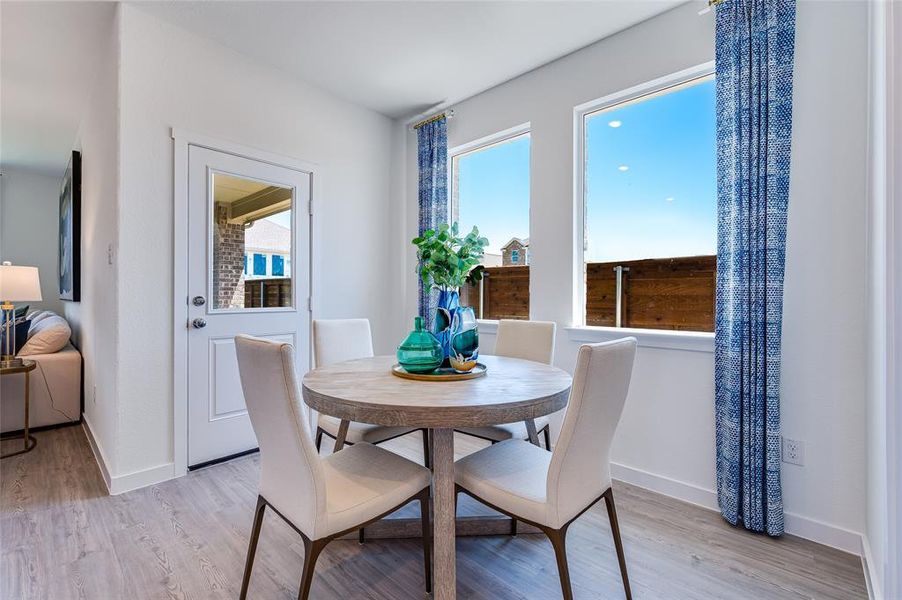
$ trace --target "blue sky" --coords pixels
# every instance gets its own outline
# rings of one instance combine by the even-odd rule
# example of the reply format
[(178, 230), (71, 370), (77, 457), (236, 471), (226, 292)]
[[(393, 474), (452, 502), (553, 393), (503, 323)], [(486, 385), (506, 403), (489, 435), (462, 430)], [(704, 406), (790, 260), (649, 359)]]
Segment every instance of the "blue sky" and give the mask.
[[(587, 261), (609, 261), (714, 254), (716, 249), (715, 112), (713, 78), (696, 84), (590, 115), (587, 121)], [(459, 218), (466, 231), (475, 223), (490, 240), (489, 251), (495, 252), (513, 236), (528, 237), (529, 175), (529, 138), (525, 137), (459, 158)]]
[(513, 237), (525, 238), (529, 236), (529, 203), (530, 193), (529, 170), (529, 138), (528, 134), (483, 150), (464, 155), (458, 159), (459, 179), (459, 220), (462, 232), (469, 232), (475, 224), (482, 234), (489, 239), (488, 253), (500, 254), (500, 247)]

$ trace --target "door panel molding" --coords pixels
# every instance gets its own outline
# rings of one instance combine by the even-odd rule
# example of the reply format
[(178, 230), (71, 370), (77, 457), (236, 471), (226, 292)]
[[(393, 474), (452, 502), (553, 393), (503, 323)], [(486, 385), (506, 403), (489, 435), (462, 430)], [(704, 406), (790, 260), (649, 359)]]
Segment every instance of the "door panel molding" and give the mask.
[[(309, 230), (308, 235), (309, 242), (307, 271), (308, 275), (308, 299), (295, 297), (297, 310), (304, 310), (306, 303), (312, 328), (315, 272), (314, 267), (319, 256), (315, 239), (318, 216), (313, 209), (322, 197), (323, 168), (318, 163), (270, 152), (179, 128), (172, 128), (173, 154), (173, 356), (173, 477), (184, 476), (188, 471), (188, 370), (189, 298), (188, 267), (189, 147), (203, 148), (308, 174), (310, 178)], [(308, 367), (312, 367), (312, 330), (308, 336)], [(299, 211), (304, 210), (303, 206), (296, 206)], [(302, 272), (299, 264), (296, 271)]]

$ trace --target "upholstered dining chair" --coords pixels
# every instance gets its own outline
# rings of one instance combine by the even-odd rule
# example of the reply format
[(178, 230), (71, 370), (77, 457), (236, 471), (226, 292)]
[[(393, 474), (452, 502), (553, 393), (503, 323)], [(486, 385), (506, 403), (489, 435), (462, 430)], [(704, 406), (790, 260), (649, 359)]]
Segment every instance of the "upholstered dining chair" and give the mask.
[[(516, 320), (499, 320), (494, 355), (517, 358), (548, 364), (553, 364), (555, 342), (556, 326), (555, 322)], [(506, 424), (458, 429), (456, 431), (495, 443), (509, 439), (525, 440), (529, 438), (527, 427), (524, 421)], [(548, 415), (535, 419), (537, 432), (543, 435), (546, 449), (550, 451), (550, 428)]]
[(246, 598), (265, 509), (269, 507), (302, 536), (305, 551), (298, 599), (308, 599), (317, 557), (330, 541), (373, 522), (415, 500), (419, 500), (422, 517), (426, 588), (427, 593), (431, 591), (431, 539), (429, 521), (429, 489), (432, 474), (428, 469), (387, 450), (362, 442), (327, 457), (321, 457), (314, 447), (295, 369), (294, 348), (286, 343), (240, 335), (235, 337), (240, 377), (250, 419), (260, 447), (261, 472), (258, 498), (240, 595), (242, 600)]
[(611, 444), (622, 412), (629, 386), (637, 342), (633, 337), (611, 342), (582, 346), (579, 351), (570, 396), (558, 442), (551, 453), (518, 439), (506, 440), (473, 453), (455, 463), (456, 491), (465, 493), (496, 510), (541, 529), (549, 538), (555, 551), (563, 594), (566, 600), (573, 599), (566, 555), (565, 537), (570, 524), (601, 499), (605, 500), (626, 597), (631, 598), (627, 569), (614, 500), (609, 460)]
[[(313, 320), (314, 357), (315, 365), (319, 367), (354, 359), (372, 357), (373, 351), (370, 322), (366, 319)], [(351, 445), (361, 442), (378, 444), (410, 433), (418, 429), (403, 427), (393, 427), (351, 422), (348, 428), (345, 443)], [(320, 450), (323, 434), (335, 439), (338, 435), (341, 421), (335, 417), (319, 414), (317, 418), (317, 428), (315, 440), (316, 449)], [(428, 430), (422, 428), (424, 460), (425, 466), (430, 467), (430, 456), (428, 440)]]

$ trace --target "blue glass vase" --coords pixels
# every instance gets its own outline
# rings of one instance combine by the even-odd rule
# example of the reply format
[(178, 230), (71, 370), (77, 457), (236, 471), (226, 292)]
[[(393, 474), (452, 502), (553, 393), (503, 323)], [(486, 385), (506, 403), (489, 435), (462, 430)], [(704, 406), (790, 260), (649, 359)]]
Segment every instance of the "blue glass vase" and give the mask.
[[(476, 319), (472, 308), (459, 306), (459, 291), (441, 289), (439, 295), (433, 326), (433, 333), (441, 345), (444, 359), (443, 366), (453, 366), (452, 359), (454, 356), (461, 371), (468, 371), (475, 365), (475, 361), (478, 356), (478, 336)], [(473, 366), (466, 368), (469, 362)], [(453, 347), (456, 341), (458, 348)]]
[(441, 345), (443, 351), (444, 365), (448, 365), (448, 358), (451, 354), (451, 342), (452, 326), (455, 314), (460, 309), (459, 300), (459, 295), (458, 290), (440, 289), (435, 315), (433, 321), (433, 333)]

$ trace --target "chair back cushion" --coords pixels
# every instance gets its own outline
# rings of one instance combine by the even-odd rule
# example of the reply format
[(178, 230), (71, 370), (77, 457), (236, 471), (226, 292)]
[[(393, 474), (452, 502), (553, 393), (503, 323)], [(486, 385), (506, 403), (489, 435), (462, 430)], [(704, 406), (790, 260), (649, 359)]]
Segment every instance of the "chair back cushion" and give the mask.
[(495, 349), (495, 355), (528, 360), (548, 364), (553, 364), (554, 354), (556, 326), (555, 322), (515, 320), (500, 320), (498, 325)]
[(29, 356), (55, 353), (67, 346), (71, 336), (71, 328), (64, 318), (52, 313), (48, 316), (38, 315), (31, 321), (31, 325), (28, 331), (28, 338), (18, 354), (21, 356)]
[(349, 360), (372, 357), (373, 351), (370, 323), (367, 319), (333, 319), (331, 320), (313, 320), (313, 330), (315, 363), (317, 367), (325, 366)]
[(291, 344), (243, 335), (235, 337), (240, 376), (248, 413), (259, 444), (261, 459), (260, 494), (280, 512), (309, 537), (315, 539), (317, 522), (324, 523), (325, 509), (325, 490), (319, 457), (313, 444), (296, 375), (294, 350)]
[(630, 337), (610, 342), (582, 346), (579, 351), (569, 401), (558, 441), (554, 449), (549, 469), (547, 495), (550, 509), (558, 513), (551, 518), (561, 524), (566, 523), (602, 494), (611, 485), (610, 468), (610, 451), (615, 432), (622, 413), (630, 382), (637, 343), (635, 338)]

